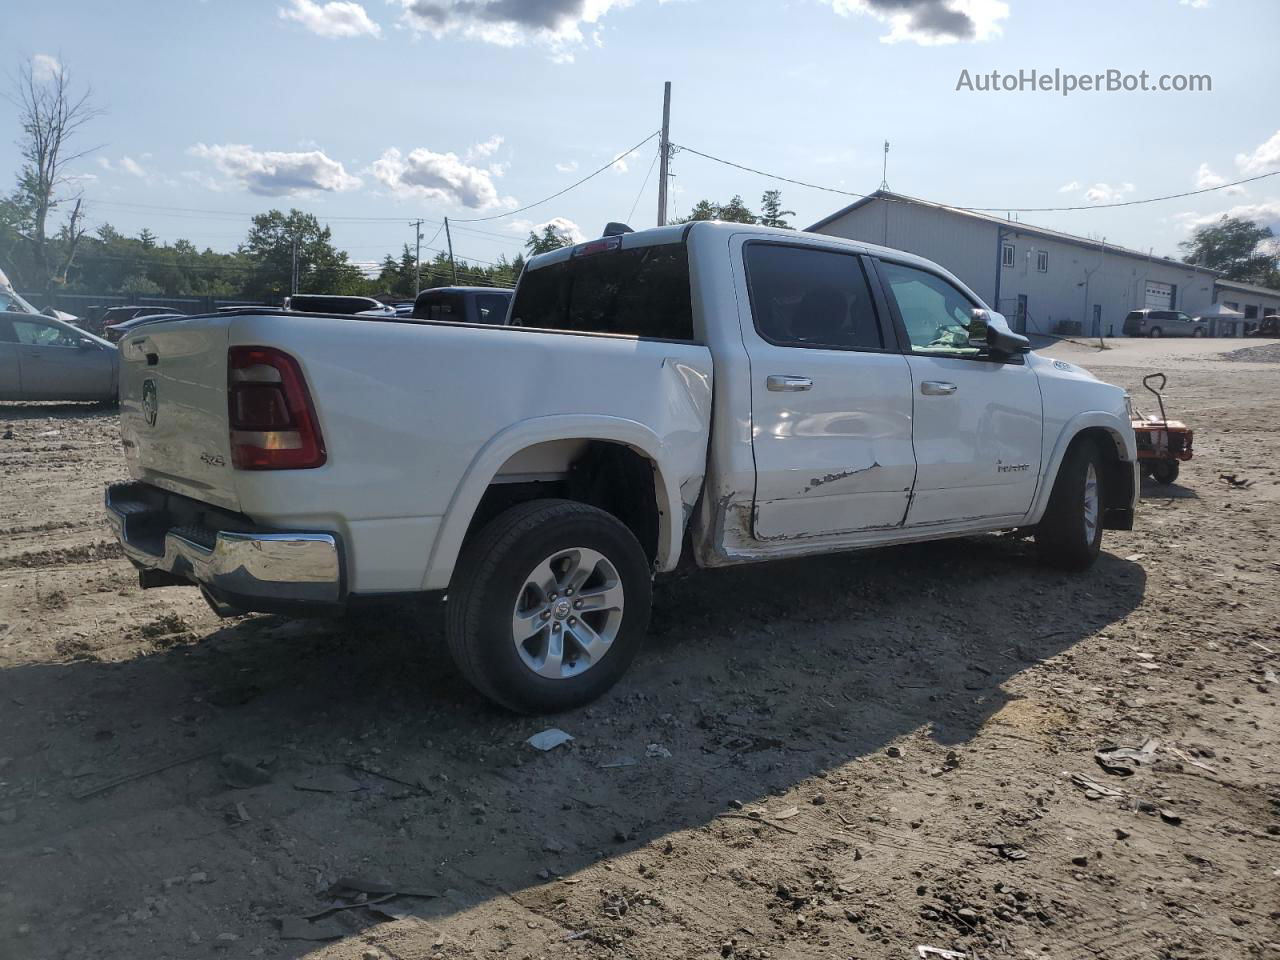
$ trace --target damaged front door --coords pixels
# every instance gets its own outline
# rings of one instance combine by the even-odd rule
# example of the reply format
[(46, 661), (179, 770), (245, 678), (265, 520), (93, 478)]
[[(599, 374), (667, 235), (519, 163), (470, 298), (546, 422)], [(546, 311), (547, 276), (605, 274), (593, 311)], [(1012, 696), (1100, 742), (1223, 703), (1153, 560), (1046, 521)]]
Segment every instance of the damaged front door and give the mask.
[(739, 245), (744, 273), (738, 301), (751, 311), (741, 324), (751, 363), (752, 438), (756, 477), (753, 535), (763, 541), (843, 535), (855, 531), (902, 525), (916, 471), (911, 436), (911, 376), (905, 358), (890, 345), (888, 326), (879, 315), (861, 258), (851, 252), (797, 239), (752, 239)]

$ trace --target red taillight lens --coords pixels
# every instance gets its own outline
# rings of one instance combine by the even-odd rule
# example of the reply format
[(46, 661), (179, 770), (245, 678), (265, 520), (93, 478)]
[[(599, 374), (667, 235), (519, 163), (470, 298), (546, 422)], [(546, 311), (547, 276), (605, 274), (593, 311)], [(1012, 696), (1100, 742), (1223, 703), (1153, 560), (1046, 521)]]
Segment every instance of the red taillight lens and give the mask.
[(297, 361), (283, 351), (267, 347), (231, 347), (228, 353), (228, 404), (232, 457), (235, 468), (247, 470), (302, 469), (318, 467), (326, 463), (326, 452), (309, 392)]

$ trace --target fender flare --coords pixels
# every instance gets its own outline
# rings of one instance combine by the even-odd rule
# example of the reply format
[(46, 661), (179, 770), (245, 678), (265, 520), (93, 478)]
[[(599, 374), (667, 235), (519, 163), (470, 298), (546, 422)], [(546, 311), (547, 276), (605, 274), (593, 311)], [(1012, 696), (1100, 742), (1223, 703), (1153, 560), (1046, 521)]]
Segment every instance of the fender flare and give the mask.
[(594, 440), (615, 442), (631, 448), (654, 464), (655, 497), (659, 512), (656, 566), (661, 570), (671, 570), (678, 564), (682, 542), (685, 511), (681, 500), (679, 480), (663, 470), (663, 444), (661, 438), (650, 428), (636, 421), (603, 415), (571, 414), (530, 418), (506, 428), (491, 438), (474, 457), (456, 488), (432, 548), (423, 585), (424, 591), (447, 588), (468, 529), (482, 498), (503, 465), (514, 455), (531, 446), (555, 440)]
[(1115, 444), (1118, 457), (1123, 462), (1136, 462), (1136, 444), (1131, 424), (1118, 418), (1112, 413), (1097, 410), (1083, 412), (1071, 418), (1060, 430), (1033, 500), (1032, 507), (1027, 516), (1027, 523), (1038, 522), (1047, 508), (1049, 499), (1062, 462), (1071, 443), (1083, 430), (1102, 427), (1109, 434)]

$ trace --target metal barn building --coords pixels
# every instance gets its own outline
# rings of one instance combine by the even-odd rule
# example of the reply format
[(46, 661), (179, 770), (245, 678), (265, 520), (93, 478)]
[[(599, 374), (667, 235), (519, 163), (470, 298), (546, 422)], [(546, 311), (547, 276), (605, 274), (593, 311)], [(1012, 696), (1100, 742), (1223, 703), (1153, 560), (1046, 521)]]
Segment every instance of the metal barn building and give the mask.
[(1216, 292), (1215, 302), (1240, 313), (1241, 319), (1234, 321), (1218, 321), (1218, 335), (1237, 336), (1255, 329), (1261, 319), (1280, 313), (1280, 291), (1252, 284), (1222, 279), (1218, 279), (1215, 284)]
[(809, 227), (810, 231), (883, 245), (921, 255), (942, 265), (1008, 318), (1019, 332), (1119, 336), (1126, 313), (1137, 308), (1175, 309), (1194, 316), (1214, 303), (1215, 271), (1096, 240), (1087, 239), (1010, 220), (933, 203), (882, 190), (852, 204)]

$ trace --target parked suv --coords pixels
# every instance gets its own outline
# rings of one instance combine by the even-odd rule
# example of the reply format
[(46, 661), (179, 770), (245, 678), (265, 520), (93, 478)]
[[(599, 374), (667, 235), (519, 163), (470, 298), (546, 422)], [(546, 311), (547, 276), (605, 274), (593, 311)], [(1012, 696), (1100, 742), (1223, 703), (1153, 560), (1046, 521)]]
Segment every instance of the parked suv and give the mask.
[(459, 287), (434, 288), (424, 291), (417, 297), (410, 315), (415, 319), (452, 321), (496, 325), (505, 325), (508, 310), (514, 291), (506, 288), (474, 287)]
[(1208, 333), (1208, 324), (1205, 320), (1191, 317), (1179, 311), (1147, 309), (1142, 309), (1129, 312), (1124, 321), (1122, 331), (1124, 335), (1135, 337), (1147, 336), (1152, 337), (1170, 336), (1181, 337), (1205, 337)]

